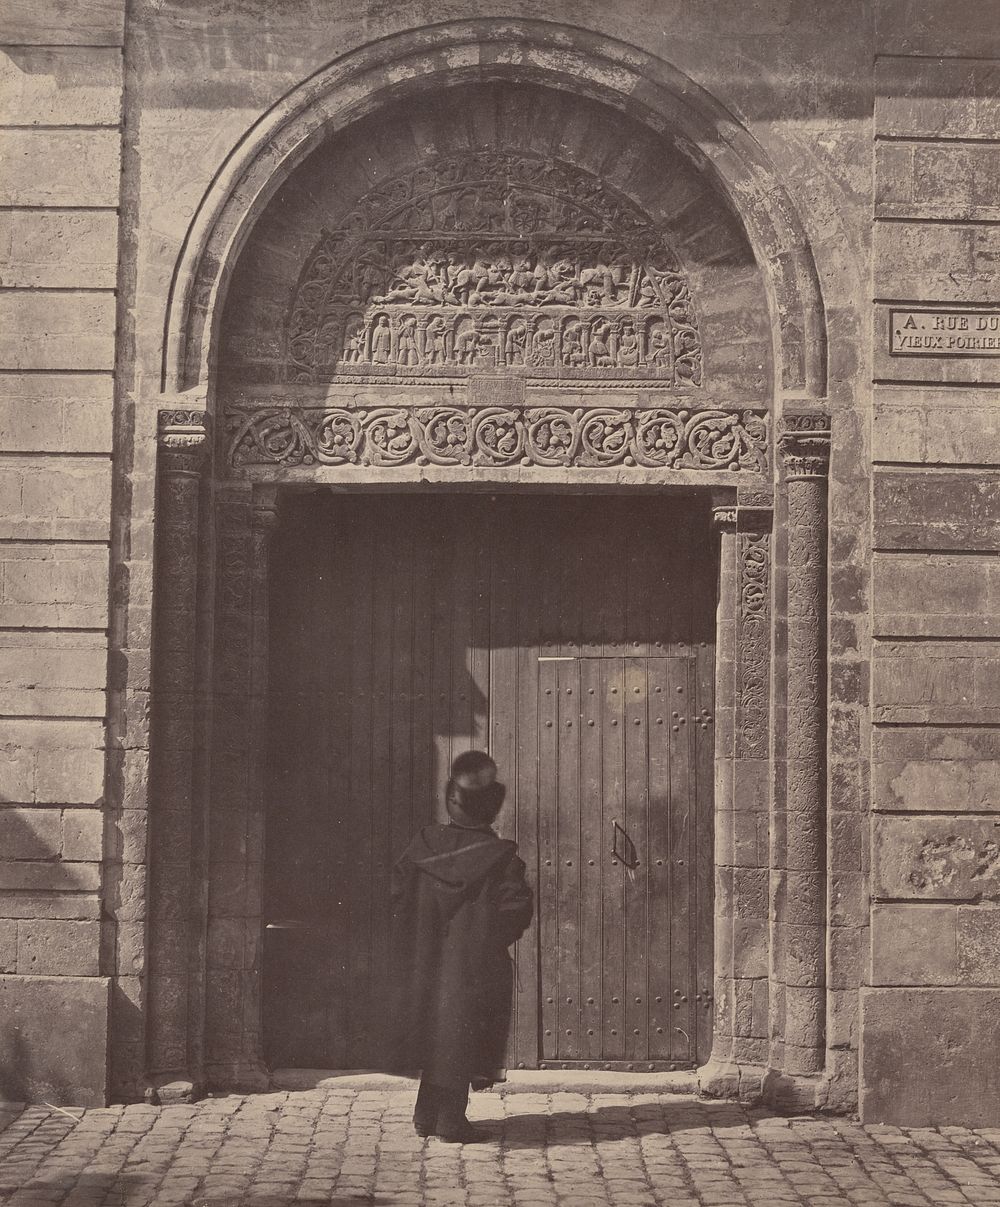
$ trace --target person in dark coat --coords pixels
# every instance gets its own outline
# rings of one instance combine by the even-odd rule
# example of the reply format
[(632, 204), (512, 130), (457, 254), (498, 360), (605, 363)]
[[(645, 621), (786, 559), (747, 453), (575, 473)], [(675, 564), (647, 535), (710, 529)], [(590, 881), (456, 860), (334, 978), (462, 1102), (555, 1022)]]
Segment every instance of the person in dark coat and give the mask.
[(512, 964), (508, 949), (522, 934), (532, 918), (533, 898), (514, 842), (500, 839), (491, 827), (504, 800), (505, 787), (497, 781), (496, 763), (482, 751), (468, 751), (454, 761), (445, 796), (451, 823), (423, 826), (395, 866), (392, 879), (394, 1052), (389, 1066), (400, 1072), (422, 1071), (413, 1120), (418, 1135), (436, 1135), (448, 1142), (468, 1142), (480, 1138), (466, 1117), (469, 1089), (487, 1088), (502, 1075), (501, 1067), (510, 1019), (513, 987)]

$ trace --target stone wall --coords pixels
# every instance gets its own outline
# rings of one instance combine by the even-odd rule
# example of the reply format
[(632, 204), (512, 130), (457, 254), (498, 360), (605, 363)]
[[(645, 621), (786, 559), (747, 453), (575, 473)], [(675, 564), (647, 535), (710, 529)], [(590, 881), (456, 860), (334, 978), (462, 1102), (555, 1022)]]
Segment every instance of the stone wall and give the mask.
[(106, 1093), (108, 970), (102, 958), (102, 859), (106, 852), (104, 827), (108, 601), (122, 95), (123, 3), (15, 2), (4, 10), (0, 65), (0, 416), (0, 974), (0, 1097), (102, 1104)]
[[(995, 81), (1000, 41), (979, 0), (859, 0), (810, 6), (763, 0), (624, 0), (616, 4), (552, 2), (545, 13), (552, 30), (543, 86), (585, 92), (591, 82), (560, 67), (560, 55), (611, 37), (710, 95), (727, 115), (692, 161), (730, 180), (734, 215), (768, 190), (795, 211), (815, 265), (756, 244), (775, 281), (816, 273), (824, 307), (800, 328), (775, 293), (768, 317), (787, 347), (825, 341), (826, 379), (790, 382), (760, 356), (760, 376), (778, 411), (818, 403), (830, 413), (826, 676), (798, 646), (792, 678), (827, 691), (827, 760), (808, 788), (825, 796), (808, 836), (827, 856), (800, 865), (781, 826), (796, 797), (784, 710), (792, 587), (801, 579), (781, 474), (773, 540), (773, 735), (769, 783), (742, 781), (732, 814), (760, 858), (734, 853), (731, 933), (764, 935), (766, 914), (808, 912), (808, 951), (784, 948), (768, 995), (762, 947), (734, 952), (732, 1062), (748, 1070), (783, 1059), (786, 1034), (808, 1035), (819, 1102), (847, 1109), (859, 1102), (868, 1120), (992, 1122), (978, 1062), (1000, 1028), (997, 812), (1000, 700), (1000, 573), (994, 563), (1000, 529), (999, 359), (890, 355), (890, 309), (994, 304), (1000, 218)], [(213, 412), (214, 382), (185, 372), (184, 337), (170, 318), (201, 280), (185, 261), (196, 235), (218, 217), (200, 208), (296, 87), (364, 49), (404, 34), (418, 51), (465, 71), (464, 53), (438, 49), (446, 22), (536, 17), (533, 0), (394, 4), (145, 0), (119, 1), (16, 0), (5, 9), (0, 140), (0, 647), (0, 1069), (0, 1095), (80, 1102), (142, 1095), (155, 1048), (161, 1071), (199, 1063), (198, 1018), (231, 1019), (235, 977), (205, 977), (205, 951), (223, 942), (206, 920), (228, 885), (195, 866), (190, 889), (170, 871), (224, 816), (209, 813), (213, 769), (198, 761), (173, 810), (148, 774), (157, 412)], [(181, 644), (210, 682), (209, 639), (184, 614)], [(746, 178), (732, 145), (750, 140), (771, 169), (769, 181)], [(146, 823), (158, 804), (162, 855), (150, 900)], [(160, 768), (190, 753), (193, 712), (180, 746), (159, 743)], [(187, 486), (189, 514), (214, 515), (211, 492)], [(408, 67), (386, 68), (382, 96), (401, 95)], [(233, 295), (232, 309), (265, 312), (268, 300)], [(258, 977), (257, 953), (240, 953), (239, 977)], [(187, 456), (184, 431), (163, 436), (163, 449)], [(236, 269), (233, 290), (252, 288), (255, 273)], [(223, 301), (237, 253), (219, 267)], [(160, 512), (160, 541), (183, 538)], [(204, 315), (217, 301), (208, 287), (194, 299)], [(206, 541), (199, 572), (209, 578), (214, 551)], [(150, 910), (159, 946), (149, 967)], [(641, 88), (628, 120), (647, 113)], [(765, 891), (763, 851), (777, 875)], [(272, 151), (276, 181), (287, 149)]]
[(1000, 222), (996, 142), (1000, 119), (995, 83), (1000, 64), (1000, 25), (988, 7), (970, 2), (941, 5), (929, 0), (882, 0), (877, 33), (875, 132), (873, 503), (873, 658), (871, 987), (863, 990), (863, 1116), (914, 1125), (948, 1122), (979, 1126), (996, 1121), (994, 1061), (1000, 1020), (1000, 774), (1000, 615), (996, 558), (1000, 545), (1000, 361), (994, 357), (890, 354), (888, 313), (893, 306), (967, 310), (996, 304)]

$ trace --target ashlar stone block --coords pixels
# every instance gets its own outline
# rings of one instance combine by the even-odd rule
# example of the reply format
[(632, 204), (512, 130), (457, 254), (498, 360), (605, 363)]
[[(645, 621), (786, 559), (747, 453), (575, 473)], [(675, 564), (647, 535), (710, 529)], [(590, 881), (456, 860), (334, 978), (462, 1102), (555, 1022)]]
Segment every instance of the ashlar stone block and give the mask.
[(35, 975), (95, 976), (99, 973), (99, 953), (100, 923), (94, 921), (49, 920), (23, 920), (18, 922), (17, 973)]
[(0, 852), (3, 858), (9, 860), (43, 860), (56, 858), (60, 855), (62, 839), (59, 810), (22, 808), (11, 807), (0, 809)]
[(871, 979), (873, 984), (891, 986), (928, 985), (954, 985), (959, 981), (957, 935), (958, 911), (954, 905), (926, 904), (875, 904), (871, 916)]
[(107, 1099), (107, 1048), (109, 983), (107, 978), (54, 976), (0, 976), (0, 1015), (6, 1024), (0, 1031), (0, 1065), (4, 1070), (4, 1091), (11, 1099), (23, 1101), (45, 1101), (56, 1104), (104, 1107)]
[(1000, 1126), (1000, 1064), (983, 1056), (1000, 1051), (1000, 991), (991, 989), (921, 988), (873, 988), (862, 991), (862, 1057), (860, 1103), (861, 1120), (907, 1127), (936, 1127), (945, 1123), (971, 1128)]
[(895, 900), (982, 901), (1000, 900), (1000, 842), (994, 818), (977, 816), (933, 816), (905, 817), (884, 815), (875, 817), (873, 829), (874, 893), (876, 897)]

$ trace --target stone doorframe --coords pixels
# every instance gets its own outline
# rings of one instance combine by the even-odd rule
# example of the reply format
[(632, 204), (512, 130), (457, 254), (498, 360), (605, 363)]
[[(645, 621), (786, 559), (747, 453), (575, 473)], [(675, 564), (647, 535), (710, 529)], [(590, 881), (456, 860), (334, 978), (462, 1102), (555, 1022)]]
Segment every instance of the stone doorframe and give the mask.
[[(732, 197), (766, 279), (775, 335), (775, 384), (769, 463), (780, 467), (775, 475), (664, 472), (657, 483), (711, 491), (719, 535), (720, 577), (717, 659), (715, 1017), (714, 1050), (700, 1077), (705, 1091), (813, 1106), (827, 1102), (826, 877), (826, 482), (831, 422), (824, 408), (826, 353), (824, 313), (810, 248), (776, 170), (737, 119), (681, 72), (631, 46), (547, 21), (451, 22), (354, 51), (295, 90), (263, 118), (218, 174), (189, 230), (169, 299), (159, 430), (150, 804), (150, 906), (145, 1032), (149, 1093), (162, 1099), (190, 1095), (205, 1085), (263, 1087), (268, 1081), (261, 1054), (259, 970), (263, 808), (261, 756), (267, 677), (267, 555), (284, 471), (258, 469), (235, 478), (210, 430), (217, 409), (213, 345), (227, 282), (249, 229), (276, 189), (322, 138), (408, 88), (416, 93), (461, 78), (514, 78), (579, 91), (680, 135)], [(476, 486), (489, 485), (489, 473), (468, 471)], [(461, 485), (464, 470), (446, 476)]]

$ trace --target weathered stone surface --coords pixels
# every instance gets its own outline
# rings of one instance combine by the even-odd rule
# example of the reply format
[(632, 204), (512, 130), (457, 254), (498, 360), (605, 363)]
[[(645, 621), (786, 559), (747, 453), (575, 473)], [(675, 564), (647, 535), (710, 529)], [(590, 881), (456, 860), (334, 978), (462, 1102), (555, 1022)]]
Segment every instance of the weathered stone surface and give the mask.
[(99, 546), (74, 545), (18, 544), (13, 542), (0, 546), (0, 623), (6, 626), (94, 628), (103, 629), (107, 623), (108, 601), (108, 550)]
[(14, 860), (50, 859), (57, 858), (61, 852), (61, 818), (58, 810), (5, 807), (0, 810), (0, 852), (5, 859)]
[(0, 631), (0, 712), (10, 716), (22, 715), (37, 716), (46, 715), (103, 718), (106, 712), (105, 687), (107, 659), (106, 637), (99, 633), (77, 633)]
[(113, 393), (113, 376), (94, 373), (80, 374), (12, 374), (5, 374), (3, 396), (0, 400), (0, 451), (20, 453), (45, 452), (106, 453), (111, 452), (111, 428)]
[(877, 815), (873, 827), (873, 895), (880, 898), (899, 900), (984, 901), (1000, 900), (1000, 843), (994, 817), (949, 816), (943, 817), (928, 814), (911, 817)]
[[(876, 48), (882, 54), (926, 56), (932, 59), (945, 56), (966, 56), (976, 59), (1000, 58), (1000, 33), (990, 15), (977, 0), (952, 0), (944, 7), (935, 0), (878, 0), (875, 9), (875, 28)], [(939, 77), (932, 74), (928, 92)]]
[(48, 920), (24, 920), (17, 923), (17, 973), (26, 975), (96, 976), (99, 971), (99, 953), (100, 923), (95, 921)]
[(991, 285), (1000, 253), (1000, 227), (979, 224), (947, 226), (939, 223), (893, 221), (876, 223), (874, 230), (874, 266), (880, 296), (941, 304), (955, 301), (964, 305), (996, 302)]
[(13, 291), (0, 293), (0, 367), (11, 369), (47, 370), (112, 369), (114, 364), (115, 301), (113, 293)]
[(39, 892), (13, 890), (0, 891), (0, 919), (47, 919), (93, 920), (100, 917), (101, 909), (100, 899), (96, 893), (55, 891)]
[(916, 63), (911, 58), (899, 56), (877, 58), (875, 65), (875, 126), (877, 134), (929, 138), (993, 138), (1000, 123), (1000, 108), (995, 85), (997, 64), (977, 55), (973, 58), (953, 57), (928, 58)]
[[(71, 47), (64, 44), (46, 47), (6, 45), (0, 53), (0, 94), (4, 95), (4, 121), (10, 125), (70, 125), (75, 126), (116, 124), (121, 118), (122, 56), (117, 48)], [(7, 15), (5, 10), (5, 41), (10, 41)]]
[(875, 546), (880, 549), (924, 549), (929, 551), (968, 550), (994, 551), (1000, 548), (1000, 474), (986, 470), (978, 474), (927, 470), (916, 472), (877, 470), (874, 476), (874, 524)]
[(1000, 184), (997, 177), (1000, 149), (991, 143), (913, 142), (875, 142), (875, 192), (876, 216), (884, 218), (920, 218), (959, 221), (965, 219), (995, 221), (1000, 217)]
[(996, 404), (996, 395), (984, 390), (915, 386), (876, 388), (872, 433), (872, 455), (874, 461), (919, 464), (1000, 465), (1000, 411)]
[(908, 636), (945, 637), (1000, 637), (1000, 564), (991, 556), (950, 556), (942, 554), (875, 554), (872, 575), (874, 635), (880, 637)]
[(871, 984), (880, 986), (937, 985), (953, 985), (959, 982), (957, 935), (958, 911), (954, 905), (885, 904), (874, 906), (871, 913)]
[(39, 862), (25, 860), (16, 862), (0, 863), (0, 889), (25, 890), (36, 892), (40, 890), (83, 892), (96, 890), (100, 884), (100, 867), (99, 863), (58, 861)]
[(957, 947), (959, 980), (964, 984), (984, 986), (1000, 986), (1000, 911), (991, 905), (973, 906), (960, 906), (957, 911)]
[(873, 675), (872, 696), (876, 720), (894, 720), (986, 723), (1000, 718), (1000, 644), (929, 640), (917, 642), (883, 640), (876, 643), (873, 653)]
[(876, 988), (862, 990), (862, 1070), (860, 1108), (862, 1120), (914, 1127), (936, 1126), (944, 1121), (966, 1127), (989, 1127), (996, 1123), (995, 1103), (1000, 1092), (1000, 1072), (995, 1061), (983, 1056), (1000, 1048), (1000, 991), (984, 989)]
[(0, 1017), (5, 1021), (0, 1031), (0, 1067), (3, 1071), (0, 1098), (15, 1101), (39, 1100), (68, 1105), (104, 1106), (106, 1101), (107, 1070), (108, 978), (7, 976), (0, 978)]
[(64, 858), (70, 860), (95, 861), (100, 859), (103, 853), (104, 817), (101, 811), (94, 809), (65, 809), (62, 814), (62, 853)]
[(13, 920), (0, 920), (0, 973), (12, 973), (16, 971), (17, 953), (17, 923)]
[(1000, 799), (1000, 732), (993, 728), (916, 726), (903, 728), (878, 728), (873, 741), (872, 804), (876, 810), (903, 811), (996, 812)]
[(102, 46), (120, 45), (123, 39), (125, 7), (121, 0), (89, 0), (85, 10), (71, 0), (8, 0), (4, 12), (5, 41), (15, 44)]
[(75, 212), (62, 210), (11, 210), (0, 212), (0, 284), (4, 287), (99, 288), (114, 289), (116, 284), (118, 217), (114, 211)]
[(111, 488), (111, 464), (107, 458), (76, 457), (69, 462), (37, 457), (10, 457), (0, 490), (0, 536), (17, 540), (32, 539), (85, 540), (94, 541), (107, 539), (110, 528)]
[(119, 203), (120, 169), (120, 136), (117, 129), (48, 130), (0, 129), (0, 204), (11, 206), (81, 206), (116, 207)]

